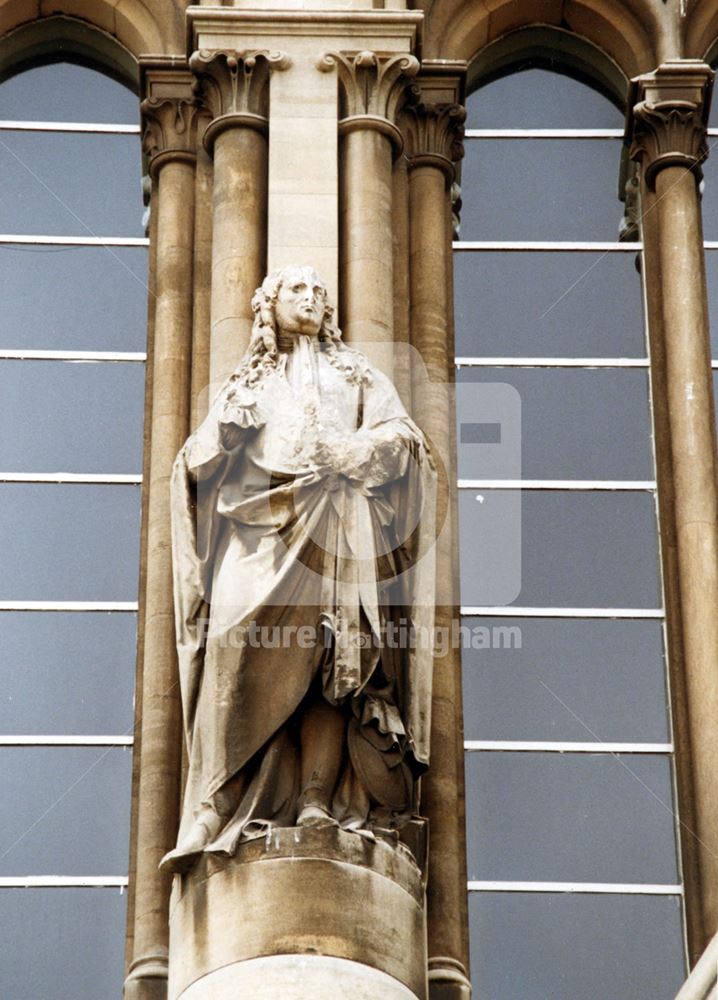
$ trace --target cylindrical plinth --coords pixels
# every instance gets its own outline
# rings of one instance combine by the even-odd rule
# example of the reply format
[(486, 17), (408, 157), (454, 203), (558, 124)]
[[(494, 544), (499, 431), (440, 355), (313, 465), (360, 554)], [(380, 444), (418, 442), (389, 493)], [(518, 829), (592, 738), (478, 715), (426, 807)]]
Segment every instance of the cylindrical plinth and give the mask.
[(420, 871), (406, 848), (368, 840), (335, 828), (275, 830), (270, 837), (242, 844), (235, 858), (203, 857), (188, 874), (175, 876), (170, 912), (170, 963), (169, 1000), (260, 1000), (280, 1000), (358, 998), (396, 1000), (425, 1000), (427, 994), (424, 895)]
[(310, 955), (279, 955), (233, 963), (203, 977), (190, 986), (182, 995), (182, 1000), (278, 1000), (375, 1000), (416, 1000), (416, 995), (399, 981), (378, 970), (356, 962), (326, 956)]

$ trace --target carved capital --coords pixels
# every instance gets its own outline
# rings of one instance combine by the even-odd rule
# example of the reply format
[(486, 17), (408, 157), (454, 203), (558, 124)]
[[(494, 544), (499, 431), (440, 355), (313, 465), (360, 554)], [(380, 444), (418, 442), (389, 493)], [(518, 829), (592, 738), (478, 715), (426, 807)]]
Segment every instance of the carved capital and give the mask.
[(354, 52), (324, 52), (316, 64), (321, 71), (329, 72), (336, 68), (339, 82), (340, 110), (340, 134), (359, 128), (373, 128), (389, 136), (395, 146), (400, 150), (403, 144), (403, 139), (396, 125), (397, 112), (404, 98), (407, 82), (419, 72), (419, 61), (409, 53), (388, 56), (369, 51)]
[(196, 78), (195, 91), (202, 101), (203, 107), (212, 119), (203, 136), (205, 146), (209, 153), (218, 134), (226, 128), (239, 126), (254, 128), (265, 133), (268, 127), (269, 95), (269, 78), (272, 69), (286, 69), (292, 62), (285, 53), (265, 50), (199, 50), (190, 57), (189, 65)]
[(182, 159), (194, 162), (195, 154), (196, 122), (197, 108), (194, 100), (168, 97), (164, 98), (146, 98), (141, 104), (143, 126), (142, 147), (150, 162), (150, 172), (154, 175), (162, 164), (171, 159)]
[(655, 72), (635, 79), (632, 84), (627, 122), (627, 139), (630, 144), (630, 157), (641, 164), (647, 186), (653, 190), (657, 174), (664, 168), (670, 166), (681, 166), (694, 171), (700, 177), (701, 165), (709, 153), (706, 140), (710, 95), (714, 75), (710, 67), (698, 60), (677, 60), (662, 64)]
[(408, 102), (404, 109), (403, 118), (403, 130), (406, 141), (406, 152), (410, 168), (421, 165), (435, 165), (444, 171), (450, 184), (455, 180), (454, 163), (464, 157), (463, 137), (466, 114), (464, 107), (455, 103), (428, 103), (420, 99), (420, 90), (416, 95), (419, 99)]
[(149, 161), (150, 173), (154, 176), (163, 163), (173, 160), (194, 161), (196, 148), (197, 114), (198, 108), (193, 89), (193, 79), (185, 64), (171, 57), (153, 59), (141, 63), (141, 86), (144, 97), (140, 105), (142, 118), (142, 148)]

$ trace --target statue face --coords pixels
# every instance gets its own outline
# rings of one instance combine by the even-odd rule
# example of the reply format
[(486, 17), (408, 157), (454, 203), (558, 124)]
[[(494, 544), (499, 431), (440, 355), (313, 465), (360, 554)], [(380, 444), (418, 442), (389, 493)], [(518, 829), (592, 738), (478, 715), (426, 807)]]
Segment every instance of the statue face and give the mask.
[(321, 280), (311, 268), (288, 268), (285, 273), (279, 291), (275, 307), (275, 317), (278, 328), (285, 333), (316, 336), (322, 326), (326, 305), (326, 289)]

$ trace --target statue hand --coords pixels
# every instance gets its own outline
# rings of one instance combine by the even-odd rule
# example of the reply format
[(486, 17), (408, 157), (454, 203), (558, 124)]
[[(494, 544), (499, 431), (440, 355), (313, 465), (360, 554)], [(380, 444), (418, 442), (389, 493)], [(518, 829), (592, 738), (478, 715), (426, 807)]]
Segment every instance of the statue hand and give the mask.
[(313, 462), (319, 469), (325, 473), (341, 475), (349, 479), (359, 480), (363, 478), (365, 467), (371, 460), (372, 451), (371, 442), (358, 434), (353, 434), (343, 437), (331, 437), (322, 439), (317, 442), (314, 449)]

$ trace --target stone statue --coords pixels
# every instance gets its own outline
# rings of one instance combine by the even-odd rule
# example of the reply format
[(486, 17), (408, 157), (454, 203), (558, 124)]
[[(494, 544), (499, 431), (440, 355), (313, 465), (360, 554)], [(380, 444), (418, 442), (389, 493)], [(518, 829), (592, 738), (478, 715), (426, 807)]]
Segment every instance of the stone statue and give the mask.
[(322, 280), (308, 267), (291, 267), (269, 274), (253, 298), (254, 324), (247, 354), (217, 395), (206, 419), (177, 455), (172, 481), (174, 590), (181, 687), (189, 765), (177, 847), (162, 860), (166, 870), (186, 871), (202, 851), (233, 855), (241, 841), (266, 834), (271, 828), (335, 825), (367, 837), (392, 836), (417, 812), (417, 780), (428, 764), (434, 598), (435, 470), (422, 434), (408, 416), (392, 383), (359, 352), (343, 344)]

